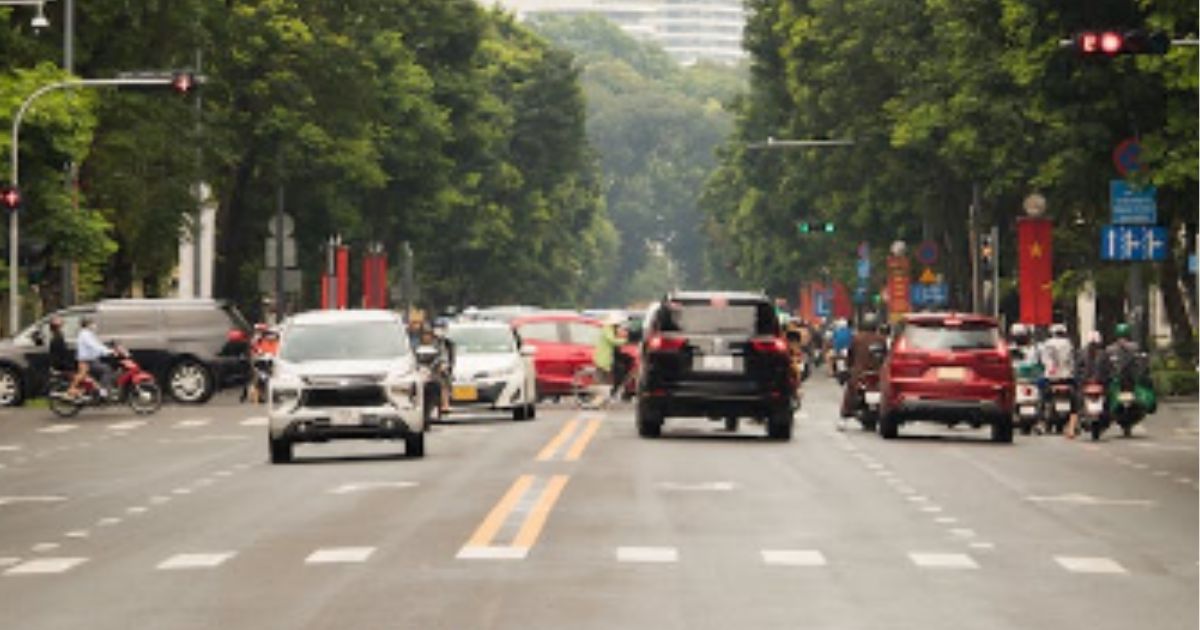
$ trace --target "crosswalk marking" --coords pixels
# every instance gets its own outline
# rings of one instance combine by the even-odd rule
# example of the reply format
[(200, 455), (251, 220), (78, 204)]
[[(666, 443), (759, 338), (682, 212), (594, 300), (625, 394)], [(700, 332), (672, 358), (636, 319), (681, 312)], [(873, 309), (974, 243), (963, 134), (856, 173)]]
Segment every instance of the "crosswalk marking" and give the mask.
[(81, 425), (73, 424), (56, 424), (38, 429), (38, 432), (52, 434), (65, 433), (77, 429)]
[(340, 547), (319, 549), (310, 554), (305, 560), (305, 564), (355, 563), (365, 562), (375, 551), (375, 547)]
[(1078, 557), (1056, 556), (1054, 558), (1057, 563), (1068, 571), (1079, 573), (1118, 574), (1126, 574), (1127, 572), (1120, 564), (1110, 558), (1102, 557)]
[(31, 560), (16, 565), (4, 572), (4, 575), (22, 575), (63, 573), (87, 561), (87, 558), (65, 558), (47, 558)]
[(54, 550), (60, 547), (60, 543), (47, 542), (45, 543), (38, 543), (32, 546), (31, 550), (36, 553), (43, 553)]
[(616, 551), (617, 562), (626, 563), (674, 563), (678, 561), (678, 550), (673, 547), (618, 547)]
[(217, 567), (235, 555), (234, 552), (219, 552), (215, 553), (192, 553), (178, 554), (167, 559), (160, 563), (156, 568), (160, 570), (171, 570), (213, 568)]
[(20, 562), (21, 559), (16, 557), (0, 557), (0, 567), (5, 567), (14, 565)]
[(785, 566), (804, 566), (809, 567), (827, 565), (825, 557), (820, 551), (812, 550), (762, 550), (761, 555), (764, 563), (768, 565)]
[(912, 562), (917, 566), (923, 568), (950, 569), (979, 569), (978, 565), (969, 555), (956, 553), (941, 553), (913, 552), (908, 554)]
[(267, 417), (263, 416), (254, 416), (246, 419), (239, 423), (242, 426), (255, 427), (268, 425), (269, 421)]
[(146, 425), (146, 421), (140, 421), (135, 420), (131, 421), (125, 421), (107, 425), (107, 429), (117, 431), (122, 431), (135, 429)]
[(182, 420), (174, 425), (175, 428), (192, 428), (206, 426), (210, 424), (212, 420), (205, 418), (200, 419), (194, 419)]
[(0, 452), (10, 452), (22, 450), (23, 446), (16, 444), (0, 444)]

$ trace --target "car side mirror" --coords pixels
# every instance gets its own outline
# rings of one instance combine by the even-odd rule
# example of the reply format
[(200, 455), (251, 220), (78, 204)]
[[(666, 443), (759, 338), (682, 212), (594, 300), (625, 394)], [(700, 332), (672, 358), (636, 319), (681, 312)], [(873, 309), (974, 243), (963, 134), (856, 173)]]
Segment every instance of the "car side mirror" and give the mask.
[(519, 350), (520, 355), (526, 357), (532, 357), (536, 356), (537, 350), (537, 346), (527, 345), (522, 345)]
[(417, 348), (416, 355), (418, 363), (422, 365), (430, 365), (437, 359), (439, 352), (435, 346), (423, 345)]

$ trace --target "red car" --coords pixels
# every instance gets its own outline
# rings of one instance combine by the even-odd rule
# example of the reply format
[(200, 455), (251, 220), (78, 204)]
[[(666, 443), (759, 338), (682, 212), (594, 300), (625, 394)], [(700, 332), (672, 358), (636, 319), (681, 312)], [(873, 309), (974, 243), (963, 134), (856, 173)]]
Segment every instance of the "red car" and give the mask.
[(961, 422), (973, 426), (990, 425), (992, 441), (1011, 442), (1013, 429), (1014, 379), (1009, 351), (995, 319), (981, 315), (950, 313), (923, 313), (907, 316), (895, 332), (890, 353), (884, 364), (881, 376), (882, 401), (879, 430), (883, 438), (896, 438), (900, 423), (914, 420), (931, 421), (953, 426)]
[[(599, 335), (603, 324), (600, 320), (569, 312), (543, 312), (516, 317), (510, 322), (522, 343), (536, 348), (534, 358), (538, 394), (540, 398), (574, 395), (573, 381), (575, 373), (582, 368), (592, 365), (595, 342)], [(633, 369), (636, 374), (636, 345), (627, 343), (620, 351), (634, 360)]]

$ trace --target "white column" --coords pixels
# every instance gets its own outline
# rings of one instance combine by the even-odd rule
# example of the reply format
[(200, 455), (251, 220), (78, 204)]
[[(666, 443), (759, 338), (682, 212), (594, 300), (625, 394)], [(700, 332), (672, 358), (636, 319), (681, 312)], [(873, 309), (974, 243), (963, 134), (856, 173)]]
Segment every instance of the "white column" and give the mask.
[(1077, 294), (1077, 304), (1078, 326), (1081, 345), (1085, 344), (1089, 336), (1096, 328), (1096, 294), (1094, 281), (1088, 279)]

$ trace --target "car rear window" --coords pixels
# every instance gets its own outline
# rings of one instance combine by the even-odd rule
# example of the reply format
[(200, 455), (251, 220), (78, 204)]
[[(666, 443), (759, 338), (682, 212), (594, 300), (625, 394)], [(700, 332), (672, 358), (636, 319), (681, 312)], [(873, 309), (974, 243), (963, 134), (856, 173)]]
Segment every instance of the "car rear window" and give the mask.
[(464, 326), (462, 327), (451, 327), (447, 332), (447, 336), (455, 345), (456, 352), (463, 354), (478, 354), (511, 353), (516, 351), (515, 341), (512, 333), (508, 328), (494, 327), (476, 327)]
[(733, 304), (721, 306), (709, 304), (684, 304), (672, 303), (659, 311), (660, 323), (660, 330), (667, 332), (681, 332), (687, 334), (723, 334), (768, 335), (775, 334), (778, 330), (777, 318), (772, 307), (766, 304)]
[(580, 345), (594, 346), (600, 334), (601, 329), (600, 326), (578, 322), (569, 322), (567, 325), (570, 343)]
[(909, 348), (917, 350), (968, 350), (991, 349), (996, 346), (998, 338), (997, 329), (993, 326), (984, 325), (966, 326), (910, 325), (904, 329), (903, 336)]
[(531, 322), (520, 325), (517, 332), (523, 341), (539, 341), (556, 343), (561, 342), (557, 323), (552, 321), (546, 322)]

